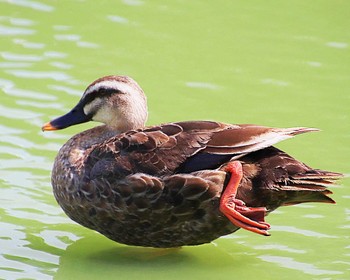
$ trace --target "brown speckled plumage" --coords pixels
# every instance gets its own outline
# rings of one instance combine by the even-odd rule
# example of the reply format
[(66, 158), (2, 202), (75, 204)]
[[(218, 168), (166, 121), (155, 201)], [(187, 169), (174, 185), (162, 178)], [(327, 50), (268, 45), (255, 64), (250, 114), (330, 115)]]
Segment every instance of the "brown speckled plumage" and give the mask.
[[(186, 122), (171, 123), (150, 127), (129, 126), (127, 130), (122, 131), (109, 124), (90, 129), (74, 136), (61, 148), (55, 162), (52, 174), (52, 183), (56, 200), (70, 218), (86, 227), (96, 230), (111, 239), (124, 244), (157, 247), (173, 247), (202, 244), (238, 230), (219, 210), (220, 199), (230, 176), (224, 169), (228, 162), (236, 160), (243, 165), (243, 177), (238, 188), (237, 197), (251, 207), (266, 207), (268, 213), (280, 206), (312, 201), (334, 203), (327, 195), (332, 193), (326, 188), (342, 175), (336, 173), (312, 169), (271, 145), (298, 134), (315, 130), (304, 128), (278, 129), (252, 125), (233, 125), (207, 121), (190, 121)], [(87, 88), (89, 103), (100, 94), (97, 92), (107, 85), (98, 86), (99, 82), (110, 79), (125, 83), (130, 83), (129, 79), (118, 79), (118, 76), (109, 76), (98, 80)], [(61, 122), (55, 120), (43, 127), (44, 130), (60, 128)], [(87, 99), (83, 97), (76, 108), (86, 108), (84, 103)], [(93, 99), (88, 90), (93, 84), (96, 89)], [(84, 114), (94, 119), (95, 111), (88, 113), (85, 109)], [(108, 94), (113, 93), (113, 87)]]

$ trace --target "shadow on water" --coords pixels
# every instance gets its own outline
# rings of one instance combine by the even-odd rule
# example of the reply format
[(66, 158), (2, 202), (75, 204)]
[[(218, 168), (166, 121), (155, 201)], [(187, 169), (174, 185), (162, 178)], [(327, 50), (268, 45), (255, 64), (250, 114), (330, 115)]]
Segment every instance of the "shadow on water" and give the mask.
[[(132, 279), (160, 279), (211, 279), (222, 280), (237, 278), (250, 279), (271, 279), (271, 272), (275, 275), (285, 275), (285, 279), (295, 279), (301, 276), (305, 279), (344, 279), (346, 272), (341, 269), (342, 265), (337, 262), (326, 265), (324, 256), (319, 258), (320, 263), (315, 263), (308, 257), (310, 251), (281, 245), (274, 240), (245, 233), (230, 235), (216, 240), (212, 243), (203, 245), (169, 249), (160, 249), (129, 246), (116, 243), (94, 232), (89, 232), (83, 238), (73, 242), (60, 256), (59, 264), (55, 279)], [(288, 245), (292, 238), (296, 242), (307, 237), (291, 233), (288, 238)], [(323, 256), (325, 250), (311, 246)], [(323, 238), (326, 252), (328, 247), (327, 238)], [(280, 234), (277, 229), (275, 236), (277, 241)], [(314, 237), (310, 237), (309, 241), (314, 242)], [(263, 245), (255, 246), (256, 242)], [(337, 241), (332, 238), (333, 243)]]
[[(60, 258), (60, 264), (55, 279), (95, 279), (99, 278), (104, 279), (139, 279), (141, 275), (143, 279), (152, 279), (180, 279), (197, 278), (201, 277), (205, 279), (232, 279), (232, 274), (237, 274), (248, 277), (253, 276), (248, 267), (259, 261), (255, 256), (241, 254), (239, 258), (224, 251), (212, 243), (199, 246), (168, 249), (161, 249), (127, 246), (115, 243), (104, 238), (95, 237), (86, 237), (79, 240), (70, 245)], [(237, 245), (237, 251), (245, 251), (241, 245)]]

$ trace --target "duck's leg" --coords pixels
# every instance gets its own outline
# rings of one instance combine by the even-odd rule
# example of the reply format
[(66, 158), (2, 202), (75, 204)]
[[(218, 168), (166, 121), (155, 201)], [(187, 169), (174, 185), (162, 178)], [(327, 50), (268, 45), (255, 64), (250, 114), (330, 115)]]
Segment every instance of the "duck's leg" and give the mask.
[(264, 235), (270, 235), (267, 230), (270, 228), (270, 225), (263, 220), (266, 214), (266, 207), (256, 207), (258, 208), (247, 207), (243, 201), (236, 198), (237, 191), (240, 183), (243, 176), (242, 166), (239, 161), (234, 161), (229, 163), (225, 166), (224, 171), (229, 172), (231, 175), (228, 183), (221, 197), (220, 204), (220, 210), (233, 224), (237, 226), (256, 233)]

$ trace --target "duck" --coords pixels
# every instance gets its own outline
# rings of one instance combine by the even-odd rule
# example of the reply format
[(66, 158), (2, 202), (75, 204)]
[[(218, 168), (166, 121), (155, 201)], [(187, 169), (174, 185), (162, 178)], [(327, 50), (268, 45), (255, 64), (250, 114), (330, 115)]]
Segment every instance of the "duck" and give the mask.
[(275, 128), (249, 124), (231, 124), (213, 121), (190, 121), (174, 122), (146, 127), (148, 113), (146, 96), (140, 86), (131, 77), (112, 75), (97, 79), (87, 87), (78, 103), (67, 113), (48, 122), (42, 126), (42, 131), (54, 131), (90, 121), (103, 123), (79, 133), (68, 140), (59, 151), (53, 165), (51, 181), (55, 198), (68, 217), (85, 227), (94, 230), (119, 243), (136, 246), (167, 248), (204, 244), (242, 229), (268, 237), (271, 226), (265, 220), (266, 216), (279, 207), (307, 202), (335, 203), (329, 189), (343, 174), (312, 168), (272, 145), (303, 133), (318, 131), (314, 128), (299, 127), (289, 128)]

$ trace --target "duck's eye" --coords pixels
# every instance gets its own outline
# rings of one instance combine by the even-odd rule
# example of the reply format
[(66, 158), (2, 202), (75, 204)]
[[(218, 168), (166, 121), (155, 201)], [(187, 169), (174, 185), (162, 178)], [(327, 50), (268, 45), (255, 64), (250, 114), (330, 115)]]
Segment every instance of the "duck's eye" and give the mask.
[(114, 93), (118, 92), (118, 90), (111, 88), (100, 88), (98, 91), (99, 95), (105, 96), (110, 95)]
[(108, 90), (107, 88), (101, 88), (97, 91), (101, 94), (105, 94)]

